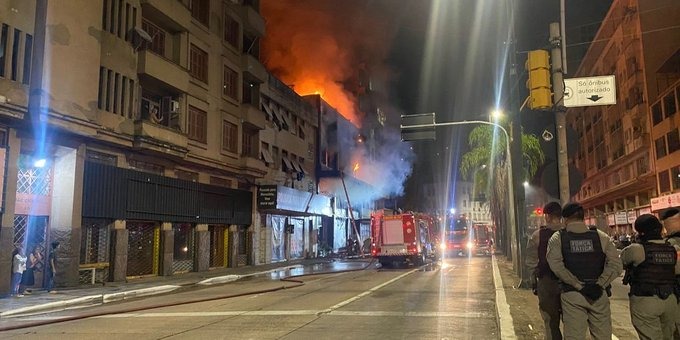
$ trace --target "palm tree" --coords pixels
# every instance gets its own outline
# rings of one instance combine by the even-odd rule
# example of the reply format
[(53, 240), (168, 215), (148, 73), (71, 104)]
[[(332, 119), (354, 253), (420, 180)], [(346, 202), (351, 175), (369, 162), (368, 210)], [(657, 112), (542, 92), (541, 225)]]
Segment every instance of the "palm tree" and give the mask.
[[(501, 133), (491, 126), (484, 125), (473, 128), (468, 137), (469, 151), (463, 155), (460, 166), (460, 173), (463, 179), (473, 181), (474, 187), (480, 189), (475, 191), (483, 193), (488, 198), (487, 203), (494, 222), (496, 226), (503, 225), (507, 217), (507, 199), (506, 142), (505, 134)], [(533, 177), (538, 169), (544, 163), (545, 159), (538, 139), (535, 135), (522, 133), (522, 178), (529, 179)], [(498, 228), (498, 246), (504, 250), (506, 236), (504, 228)]]

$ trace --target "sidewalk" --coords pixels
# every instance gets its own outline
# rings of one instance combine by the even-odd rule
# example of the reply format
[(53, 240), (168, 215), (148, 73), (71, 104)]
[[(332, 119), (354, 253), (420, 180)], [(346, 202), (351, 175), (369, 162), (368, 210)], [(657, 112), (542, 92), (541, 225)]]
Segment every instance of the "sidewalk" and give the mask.
[[(500, 255), (496, 257), (507, 301), (510, 307), (510, 313), (512, 317), (514, 329), (517, 339), (544, 339), (544, 325), (538, 309), (538, 301), (537, 297), (533, 295), (531, 289), (517, 289), (513, 287), (519, 284), (519, 279), (513, 270), (512, 265), (512, 261), (508, 261), (504, 256)], [(614, 337), (611, 339), (638, 339), (637, 335), (630, 321), (627, 292), (629, 287), (623, 287), (619, 278), (613, 284), (613, 295), (610, 299), (612, 315), (612, 322)]]
[[(33, 294), (22, 297), (8, 297), (0, 299), (0, 318), (6, 318), (19, 315), (54, 312), (70, 308), (83, 307), (140, 297), (168, 293), (180, 289), (184, 289), (194, 286), (206, 286), (231, 282), (245, 277), (296, 269), (301, 270), (305, 267), (332, 262), (328, 259), (309, 259), (235, 268), (221, 268), (203, 272), (192, 272), (170, 276), (158, 276), (135, 279), (124, 282), (107, 282), (102, 285), (73, 287), (57, 289), (58, 294), (50, 294), (42, 290), (34, 290)], [(354, 263), (358, 260), (346, 260)]]

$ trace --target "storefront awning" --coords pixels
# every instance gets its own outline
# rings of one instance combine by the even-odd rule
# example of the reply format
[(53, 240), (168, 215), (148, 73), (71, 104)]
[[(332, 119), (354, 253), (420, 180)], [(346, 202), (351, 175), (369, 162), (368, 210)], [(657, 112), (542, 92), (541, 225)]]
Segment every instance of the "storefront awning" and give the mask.
[(273, 120), (274, 116), (273, 110), (271, 109), (270, 105), (262, 103), (261, 106), (262, 106), (264, 110), (267, 114), (269, 116), (270, 120)]
[(296, 172), (303, 173), (303, 170), (301, 166), (296, 159), (291, 159), (291, 162)]
[(269, 150), (265, 149), (262, 149), (261, 152), (262, 159), (268, 164), (270, 164), (274, 162)]

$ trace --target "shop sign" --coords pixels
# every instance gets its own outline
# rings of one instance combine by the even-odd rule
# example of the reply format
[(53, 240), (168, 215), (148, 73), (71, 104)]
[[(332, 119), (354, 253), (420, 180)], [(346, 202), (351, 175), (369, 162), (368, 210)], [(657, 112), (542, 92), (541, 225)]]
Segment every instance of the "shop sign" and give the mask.
[(652, 212), (652, 211), (651, 207), (646, 207), (638, 210), (638, 216), (640, 216), (644, 214), (651, 214)]
[(633, 224), (635, 221), (637, 217), (636, 212), (633, 210), (630, 211), (629, 210), (627, 214), (628, 224)]
[(258, 188), (257, 203), (258, 209), (276, 209), (277, 203), (277, 185), (262, 185)]
[(667, 195), (656, 197), (651, 199), (651, 210), (656, 211), (673, 207), (680, 207), (680, 192), (674, 193)]
[(628, 224), (628, 216), (626, 211), (620, 211), (615, 213), (615, 224), (618, 225), (624, 225)]

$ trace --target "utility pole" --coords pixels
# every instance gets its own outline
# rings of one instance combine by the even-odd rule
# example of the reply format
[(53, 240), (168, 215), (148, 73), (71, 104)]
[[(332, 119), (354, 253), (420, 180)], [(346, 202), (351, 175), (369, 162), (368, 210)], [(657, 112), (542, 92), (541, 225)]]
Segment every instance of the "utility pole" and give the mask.
[(552, 65), (551, 70), (552, 74), (553, 94), (553, 100), (555, 111), (555, 119), (557, 140), (559, 191), (560, 200), (563, 205), (570, 201), (570, 190), (567, 146), (566, 123), (566, 110), (563, 103), (564, 96), (563, 61), (563, 57), (562, 34), (565, 32), (560, 32), (560, 23), (550, 23), (550, 29), (551, 59)]

